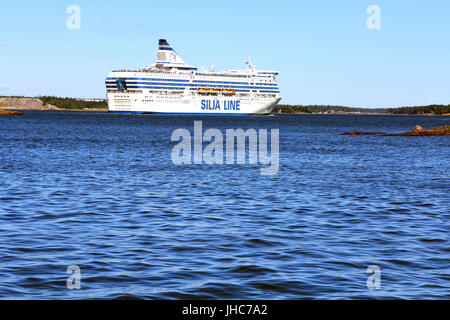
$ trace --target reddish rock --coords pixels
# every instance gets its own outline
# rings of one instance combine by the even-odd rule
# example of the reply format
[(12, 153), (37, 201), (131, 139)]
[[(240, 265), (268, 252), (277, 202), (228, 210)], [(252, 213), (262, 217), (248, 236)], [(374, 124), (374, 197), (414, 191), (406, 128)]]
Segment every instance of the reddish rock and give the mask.
[(416, 126), (415, 126), (412, 132), (395, 133), (375, 132), (371, 132), (355, 131), (343, 133), (343, 135), (372, 135), (393, 136), (425, 136), (446, 135), (450, 135), (450, 126), (437, 127), (437, 128), (424, 129), (420, 126), (418, 125)]
[(0, 110), (0, 115), (23, 115), (23, 112), (16, 111), (6, 110)]

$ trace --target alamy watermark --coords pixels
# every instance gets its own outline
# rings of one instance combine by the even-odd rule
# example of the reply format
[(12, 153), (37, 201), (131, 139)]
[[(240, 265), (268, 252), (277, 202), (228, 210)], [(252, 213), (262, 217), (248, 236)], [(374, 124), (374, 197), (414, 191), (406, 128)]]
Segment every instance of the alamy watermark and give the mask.
[(366, 9), (366, 13), (370, 15), (367, 20), (366, 25), (369, 30), (380, 30), (381, 28), (381, 10), (379, 6), (375, 5), (371, 5)]
[[(268, 148), (268, 129), (248, 129), (245, 131), (242, 129), (226, 129), (225, 136), (225, 158), (224, 155), (224, 135), (220, 130), (213, 128), (208, 129), (203, 133), (202, 121), (194, 121), (194, 133), (192, 137), (188, 129), (180, 128), (172, 131), (171, 142), (179, 142), (172, 148), (171, 158), (173, 163), (177, 165), (190, 164), (205, 164), (209, 165), (218, 164), (235, 164), (235, 157), (237, 164), (246, 164), (246, 142), (248, 139), (248, 163), (265, 165), (260, 170), (260, 175), (273, 175), (277, 173), (279, 168), (279, 129), (271, 129), (270, 134), (270, 151)], [(203, 148), (203, 142), (209, 143)], [(192, 139), (193, 141), (193, 158), (192, 155)]]
[(72, 266), (68, 266), (66, 273), (67, 273), (71, 275), (68, 277), (66, 282), (67, 288), (71, 290), (76, 289), (81, 289), (81, 270), (78, 266), (74, 265), (70, 265)]
[(69, 30), (79, 30), (81, 27), (81, 10), (79, 6), (77, 5), (71, 5), (67, 7), (66, 12), (69, 16), (66, 21), (66, 25)]
[(379, 266), (377, 265), (371, 265), (367, 267), (366, 273), (371, 274), (368, 278), (366, 284), (367, 284), (367, 288), (372, 290), (375, 289), (380, 289), (381, 287), (381, 270)]

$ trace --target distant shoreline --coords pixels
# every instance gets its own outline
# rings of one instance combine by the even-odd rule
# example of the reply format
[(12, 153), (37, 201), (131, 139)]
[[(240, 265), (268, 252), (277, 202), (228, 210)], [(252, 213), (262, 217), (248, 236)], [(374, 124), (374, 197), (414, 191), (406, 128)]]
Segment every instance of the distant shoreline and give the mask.
[(71, 108), (50, 108), (40, 107), (36, 108), (25, 106), (10, 106), (6, 107), (4, 106), (0, 106), (0, 110), (21, 111), (72, 111), (93, 112), (108, 112), (108, 108), (85, 108), (81, 109)]
[(357, 113), (359, 114), (351, 113), (311, 113), (299, 112), (295, 112), (293, 113), (273, 113), (271, 114), (278, 115), (287, 115), (291, 114), (302, 115), (366, 115), (387, 116), (437, 116), (450, 116), (450, 112), (449, 114), (434, 114), (430, 113), (426, 114), (409, 114), (405, 113), (401, 114), (385, 113)]
[(450, 105), (432, 105), (408, 107), (386, 108), (380, 108), (376, 109), (340, 106), (334, 105), (284, 105), (280, 104), (275, 107), (272, 113), (277, 114), (346, 114), (357, 115), (361, 114), (378, 115), (450, 115)]
[[(271, 114), (330, 114), (353, 115), (409, 115), (450, 116), (450, 105), (434, 105), (375, 109), (327, 105), (281, 105), (275, 107)], [(51, 111), (69, 111), (108, 112), (107, 101), (104, 99), (91, 99), (69, 98), (46, 96), (33, 98), (29, 97), (7, 96), (0, 96), (0, 110), (11, 110), (26, 111), (30, 110)]]
[[(312, 115), (310, 116), (319, 115), (330, 115), (347, 116), (351, 115), (368, 116), (435, 116), (439, 117), (446, 116), (450, 116), (450, 114), (403, 114), (381, 113), (357, 113), (359, 114), (351, 113), (316, 113), (294, 112), (289, 113), (272, 113), (269, 115)], [(42, 111), (46, 112), (51, 111), (57, 111), (80, 112), (109, 112), (108, 108), (87, 108), (81, 109), (69, 108), (65, 109), (61, 108), (34, 108), (18, 106), (9, 106), (11, 107), (0, 106), (0, 111), (18, 111), (22, 112), (27, 111)]]

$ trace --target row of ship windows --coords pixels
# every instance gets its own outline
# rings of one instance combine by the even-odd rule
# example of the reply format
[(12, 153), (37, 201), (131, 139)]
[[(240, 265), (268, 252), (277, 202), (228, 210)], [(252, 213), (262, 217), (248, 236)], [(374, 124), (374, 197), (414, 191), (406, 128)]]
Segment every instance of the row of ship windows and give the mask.
[[(131, 101), (129, 96), (125, 96), (115, 95), (113, 100), (117, 103), (125, 103)], [(176, 101), (173, 100), (173, 97), (167, 96), (169, 97), (162, 97), (165, 99), (160, 99), (156, 101), (169, 101), (176, 103), (181, 103), (185, 104), (189, 103), (189, 100), (184, 100), (180, 101), (180, 99), (176, 99)], [(157, 100), (151, 99), (147, 96), (141, 101), (148, 102), (154, 102)], [(269, 94), (260, 94), (257, 96), (264, 97), (274, 97), (277, 96), (273, 94), (267, 95)], [(136, 99), (133, 101), (137, 101)]]
[[(157, 101), (153, 99), (145, 99), (141, 101), (146, 103), (155, 102), (162, 102), (171, 103), (175, 103), (179, 104), (180, 103), (185, 104), (189, 104), (189, 101), (185, 100), (180, 101), (176, 101), (163, 99)], [(114, 99), (115, 103), (119, 105), (124, 105), (124, 103), (126, 103), (130, 101), (131, 100), (124, 100)], [(263, 98), (268, 98), (273, 97), (276, 95), (262, 95)], [(138, 100), (133, 100), (136, 101)]]
[[(150, 87), (140, 86), (138, 87), (131, 87), (134, 88), (155, 89), (176, 90), (184, 90), (184, 88), (174, 87)], [(260, 92), (271, 93), (277, 93), (281, 92), (274, 89), (270, 91), (268, 90), (260, 90)], [(239, 90), (239, 89), (235, 91), (238, 92), (250, 92), (250, 90), (245, 90), (243, 89)], [(118, 89), (114, 86), (107, 86), (107, 89)], [(192, 88), (189, 90), (197, 90), (196, 88)], [(257, 92), (257, 90), (252, 90), (252, 92)]]
[[(141, 88), (152, 89), (169, 90), (184, 90), (183, 88), (173, 87), (161, 87), (157, 88), (147, 87), (139, 87)], [(238, 92), (250, 92), (250, 90), (235, 90)], [(106, 87), (109, 89), (116, 89), (116, 87)], [(191, 88), (191, 90), (196, 90), (195, 88)]]
[(207, 77), (213, 76), (220, 77), (228, 77), (243, 78), (247, 78), (251, 76), (246, 75), (229, 74), (225, 75), (222, 74), (218, 75), (214, 75), (202, 73), (195, 73), (196, 76), (200, 76), (201, 79), (208, 79)]
[(233, 89), (234, 88), (257, 89), (267, 89), (272, 90), (279, 88), (276, 86), (245, 86), (231, 85), (197, 84), (184, 84), (168, 83), (154, 82), (156, 83), (143, 82), (141, 83), (129, 83), (125, 84), (121, 83), (115, 84), (117, 83), (106, 83), (106, 86), (111, 87), (124, 87), (122, 88), (128, 87), (151, 86), (173, 86), (179, 88), (186, 88), (193, 87), (197, 88), (201, 87), (216, 88), (229, 88)]
[(219, 81), (209, 81), (197, 80), (192, 81), (195, 83), (207, 83), (218, 84), (216, 83), (223, 84), (236, 84), (253, 85), (259, 85), (266, 86), (266, 85), (270, 86), (274, 86), (277, 84), (273, 83), (255, 83), (241, 82), (237, 82)]
[[(119, 78), (109, 77), (105, 79), (113, 82), (117, 81), (124, 82), (124, 81), (128, 82), (136, 80), (156, 81), (173, 82), (189, 82), (190, 80), (175, 79), (167, 78), (168, 79), (160, 78)], [(193, 80), (194, 83), (211, 83), (232, 84), (241, 84), (248, 85), (251, 83), (247, 82), (241, 82), (219, 81), (197, 80)], [(253, 83), (253, 85), (276, 85), (275, 83), (255, 82), (257, 83)]]
[[(244, 86), (228, 86), (224, 85), (202, 84), (178, 84), (174, 83), (156, 82), (128, 82), (126, 85), (130, 87), (138, 85), (147, 85), (160, 86), (167, 85), (187, 87), (191, 86), (192, 87), (208, 87), (229, 88), (236, 88), (255, 89), (278, 89), (277, 87), (266, 87)], [(106, 85), (112, 87), (110, 86), (115, 86), (115, 83), (106, 82)], [(272, 85), (276, 86), (276, 84)]]
[[(181, 82), (181, 84), (188, 84), (189, 80), (166, 79), (152, 79), (138, 78), (134, 78), (132, 79), (122, 80), (118, 80), (117, 82), (136, 83), (154, 83), (153, 81), (159, 81), (163, 81), (163, 84), (172, 84), (169, 82)], [(275, 86), (278, 84), (274, 83), (258, 83), (238, 82), (216, 81), (207, 81), (195, 80), (192, 82), (203, 84), (203, 83), (220, 84), (228, 84), (249, 85), (270, 86)], [(108, 84), (112, 84), (116, 83), (116, 80), (110, 80), (108, 79), (104, 82)], [(143, 80), (148, 81), (146, 82), (138, 81), (139, 80)], [(147, 82), (151, 80), (153, 82)]]
[[(184, 101), (186, 100), (180, 101), (164, 100), (157, 100), (159, 101), (151, 100), (145, 100), (147, 99), (141, 101), (145, 103), (156, 102), (161, 102), (170, 103), (185, 104), (189, 104), (189, 101)], [(114, 101), (117, 103), (118, 103), (118, 101)]]
[[(165, 100), (160, 100), (156, 102), (158, 102), (174, 103), (180, 104), (180, 103), (184, 104), (188, 104), (190, 102), (186, 101), (181, 101)], [(155, 102), (154, 100), (141, 100), (144, 102)]]
[(168, 81), (168, 80), (176, 82), (189, 82), (190, 80), (173, 79), (157, 78), (111, 78), (109, 77), (105, 79), (108, 80), (110, 80), (115, 82), (117, 80), (121, 81), (140, 80), (145, 80), (150, 81), (148, 80), (157, 81)]

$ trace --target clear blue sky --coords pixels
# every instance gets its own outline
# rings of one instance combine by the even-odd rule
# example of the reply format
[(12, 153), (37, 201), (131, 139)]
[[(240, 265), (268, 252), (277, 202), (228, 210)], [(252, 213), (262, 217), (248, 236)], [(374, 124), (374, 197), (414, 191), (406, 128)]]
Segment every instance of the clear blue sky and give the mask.
[[(281, 71), (278, 79), (283, 96), (282, 103), (299, 104), (332, 104), (367, 107), (381, 107), (430, 104), (435, 103), (450, 104), (450, 0), (411, 1), (401, 0), (385, 0), (247, 1), (243, 0), (213, 1), (132, 1), (86, 1), (82, 0), (34, 1), (2, 1), (0, 6), (0, 95), (50, 95), (80, 97), (105, 97), (104, 80), (109, 70), (121, 68), (138, 68), (154, 62), (158, 38), (166, 38), (187, 63), (208, 68), (214, 64), (217, 70), (245, 68), (245, 59), (249, 54), (257, 68)], [(81, 8), (81, 30), (70, 30), (66, 27), (67, 7), (73, 3)], [(365, 26), (369, 15), (365, 11), (370, 4), (381, 8), (381, 30), (370, 30)]]

